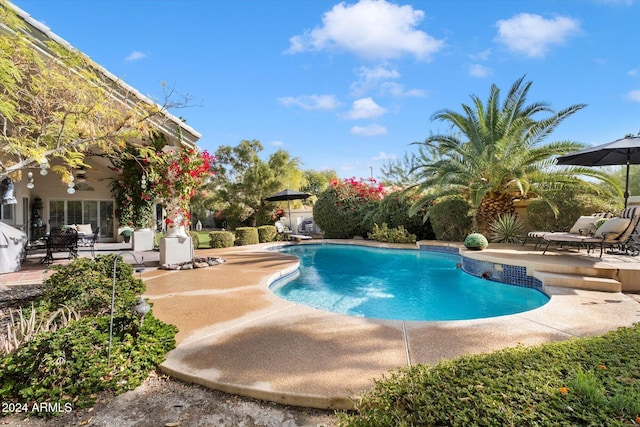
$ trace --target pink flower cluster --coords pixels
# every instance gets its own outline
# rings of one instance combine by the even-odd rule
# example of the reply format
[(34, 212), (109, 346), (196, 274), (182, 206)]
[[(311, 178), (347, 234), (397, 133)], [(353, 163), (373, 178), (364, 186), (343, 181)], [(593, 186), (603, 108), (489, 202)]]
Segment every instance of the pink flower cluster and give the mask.
[[(342, 179), (342, 181), (336, 179), (330, 180), (330, 186), (335, 189), (338, 196), (338, 200), (346, 201), (348, 200), (356, 205), (362, 202), (375, 200), (377, 201), (381, 200), (384, 196), (385, 191), (383, 185), (372, 178), (355, 180), (357, 179), (354, 177)], [(338, 206), (340, 206), (340, 202), (338, 202)]]
[(215, 158), (205, 150), (201, 152), (191, 148), (171, 148), (157, 154), (163, 159), (159, 172), (160, 178), (157, 189), (159, 195), (167, 205), (167, 224), (177, 226), (189, 226), (191, 221), (189, 205), (191, 199), (197, 192), (199, 187), (203, 185), (208, 177), (213, 174), (212, 168)]

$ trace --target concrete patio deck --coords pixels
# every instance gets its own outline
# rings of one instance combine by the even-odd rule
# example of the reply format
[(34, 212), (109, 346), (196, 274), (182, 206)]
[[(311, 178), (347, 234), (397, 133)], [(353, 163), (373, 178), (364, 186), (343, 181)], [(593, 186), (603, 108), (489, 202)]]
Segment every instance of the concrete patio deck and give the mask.
[[(372, 380), (398, 368), (419, 363), (429, 363), (466, 354), (476, 354), (519, 345), (530, 345), (601, 334), (622, 326), (630, 326), (640, 320), (640, 304), (630, 295), (619, 292), (603, 292), (551, 286), (544, 287), (552, 299), (544, 306), (526, 313), (479, 320), (435, 322), (391, 321), (357, 318), (316, 310), (280, 299), (268, 289), (272, 281), (297, 268), (297, 259), (284, 254), (264, 251), (266, 244), (248, 247), (199, 250), (196, 256), (222, 256), (226, 263), (204, 269), (177, 271), (153, 269), (153, 254), (141, 254), (150, 268), (141, 275), (147, 286), (146, 297), (152, 302), (154, 315), (164, 321), (178, 326), (177, 345), (160, 368), (172, 376), (226, 392), (292, 405), (323, 408), (352, 408), (354, 399), (373, 386)], [(582, 254), (568, 253), (546, 254), (539, 262), (551, 262), (556, 265), (611, 269), (624, 264), (629, 271), (637, 270), (640, 265), (637, 259), (612, 257), (601, 260), (589, 259), (583, 250)], [(483, 251), (482, 256), (531, 260), (543, 256), (532, 247), (496, 247), (497, 252)], [(4, 275), (0, 275), (0, 285), (9, 283)]]

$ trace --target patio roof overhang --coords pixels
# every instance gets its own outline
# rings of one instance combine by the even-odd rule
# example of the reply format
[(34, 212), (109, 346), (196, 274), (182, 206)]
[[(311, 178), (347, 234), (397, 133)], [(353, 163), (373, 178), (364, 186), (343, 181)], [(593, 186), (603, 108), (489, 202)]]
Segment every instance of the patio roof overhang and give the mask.
[[(201, 134), (152, 100), (92, 60), (91, 65), (102, 77), (104, 82), (114, 89), (114, 94), (124, 104), (131, 105), (132, 96), (138, 101), (157, 106), (160, 110), (162, 116), (151, 120), (155, 127), (167, 136), (170, 141), (175, 144), (179, 140), (182, 144), (191, 148), (195, 148)], [(48, 27), (42, 23), (32, 18), (29, 14), (10, 2), (5, 3), (26, 23), (26, 27), (23, 31), (29, 36), (35, 49), (51, 59), (56, 60), (55, 56), (46, 42), (50, 40), (55, 42), (70, 50), (80, 51), (65, 40), (56, 34)], [(0, 22), (0, 32), (13, 32), (4, 23)]]

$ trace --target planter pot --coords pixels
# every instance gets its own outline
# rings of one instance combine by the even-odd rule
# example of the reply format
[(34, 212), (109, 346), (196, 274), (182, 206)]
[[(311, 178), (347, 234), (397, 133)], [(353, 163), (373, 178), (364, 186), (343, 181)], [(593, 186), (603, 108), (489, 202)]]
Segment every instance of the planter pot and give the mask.
[(149, 251), (153, 250), (154, 246), (154, 235), (153, 231), (149, 228), (139, 229), (133, 232), (133, 245), (132, 249), (135, 251)]
[(184, 226), (176, 226), (172, 224), (167, 224), (165, 237), (183, 237), (181, 238), (188, 237), (188, 235)]
[(163, 237), (160, 241), (160, 265), (171, 264), (179, 264), (192, 261), (193, 259), (193, 245), (191, 237), (176, 237)]

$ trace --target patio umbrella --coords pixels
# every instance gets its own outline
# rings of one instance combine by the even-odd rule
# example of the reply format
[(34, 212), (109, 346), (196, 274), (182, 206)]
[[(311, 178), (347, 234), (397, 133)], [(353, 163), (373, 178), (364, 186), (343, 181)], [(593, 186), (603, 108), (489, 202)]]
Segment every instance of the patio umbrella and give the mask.
[(599, 166), (626, 165), (626, 177), (624, 197), (626, 208), (629, 195), (628, 191), (629, 179), (629, 165), (634, 164), (640, 164), (640, 136), (627, 137), (611, 142), (595, 146), (573, 153), (568, 154), (557, 158), (557, 165)]
[(310, 194), (288, 189), (284, 190), (266, 197), (264, 200), (269, 201), (287, 201), (288, 203), (289, 218), (290, 222), (289, 226), (291, 230), (293, 230), (292, 225), (291, 213), (290, 202), (292, 200), (302, 200), (306, 199), (311, 196)]

